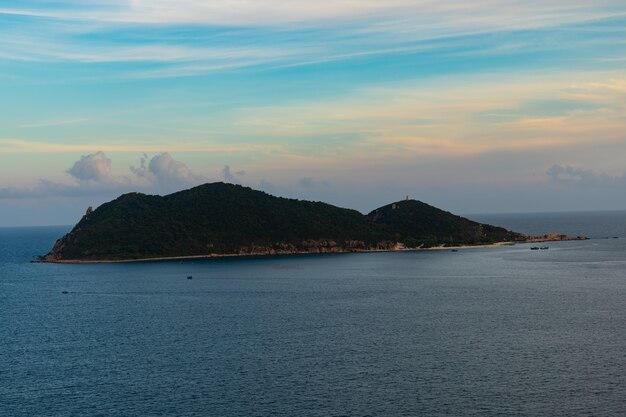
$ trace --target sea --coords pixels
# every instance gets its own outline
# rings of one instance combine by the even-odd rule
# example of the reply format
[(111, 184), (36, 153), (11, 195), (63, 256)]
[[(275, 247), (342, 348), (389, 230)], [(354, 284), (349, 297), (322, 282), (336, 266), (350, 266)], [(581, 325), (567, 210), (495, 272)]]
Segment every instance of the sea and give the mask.
[(69, 227), (0, 228), (0, 416), (604, 416), (626, 416), (626, 212), (581, 213), (472, 216), (478, 220), (537, 235), (550, 231), (591, 237), (584, 241), (550, 242), (547, 250), (530, 251), (530, 244), (480, 249), (243, 258), (115, 264), (68, 265), (29, 263), (33, 257), (46, 252)]

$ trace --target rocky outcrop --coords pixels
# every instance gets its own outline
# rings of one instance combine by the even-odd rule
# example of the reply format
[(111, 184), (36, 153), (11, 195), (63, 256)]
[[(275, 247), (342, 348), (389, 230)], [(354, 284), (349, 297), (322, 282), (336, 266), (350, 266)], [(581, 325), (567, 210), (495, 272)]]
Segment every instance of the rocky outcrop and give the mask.
[(576, 236), (574, 237), (563, 234), (555, 233), (557, 232), (548, 233), (543, 235), (537, 236), (527, 236), (526, 242), (531, 243), (558, 241), (583, 240), (587, 240), (590, 238), (583, 236)]
[(48, 254), (42, 256), (37, 259), (42, 262), (56, 262), (64, 260), (64, 253), (66, 248), (74, 243), (74, 238), (80, 231), (82, 227), (90, 218), (94, 211), (90, 205), (87, 209), (85, 214), (73, 229), (67, 234), (57, 240)]

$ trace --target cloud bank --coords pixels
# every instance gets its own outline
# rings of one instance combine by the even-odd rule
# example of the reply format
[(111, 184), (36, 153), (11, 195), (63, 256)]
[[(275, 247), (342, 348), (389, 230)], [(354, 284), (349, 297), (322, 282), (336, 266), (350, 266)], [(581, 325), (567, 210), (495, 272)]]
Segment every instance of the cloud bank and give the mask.
[(59, 183), (40, 178), (38, 183), (31, 187), (18, 187), (10, 186), (0, 188), (0, 199), (10, 199), (41, 198), (54, 196), (61, 197), (76, 197), (136, 191), (155, 193), (166, 193), (194, 186), (210, 181), (207, 177), (195, 173), (182, 162), (175, 159), (167, 152), (159, 154), (150, 158), (146, 155), (140, 158), (140, 167), (129, 166), (129, 170), (132, 176), (115, 175), (112, 171), (112, 162), (102, 150), (94, 153), (81, 156), (66, 172), (71, 180), (67, 183)]
[(556, 183), (573, 185), (594, 187), (609, 186), (626, 186), (626, 173), (621, 176), (613, 176), (601, 173), (597, 173), (592, 170), (586, 170), (581, 168), (568, 165), (563, 165), (555, 164), (547, 170), (546, 174), (552, 182)]

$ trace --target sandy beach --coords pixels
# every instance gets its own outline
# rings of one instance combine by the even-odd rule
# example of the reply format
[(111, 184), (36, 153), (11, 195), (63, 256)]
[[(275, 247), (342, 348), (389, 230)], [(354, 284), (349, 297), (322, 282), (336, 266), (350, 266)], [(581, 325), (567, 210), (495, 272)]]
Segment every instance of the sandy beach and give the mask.
[[(213, 254), (185, 256), (161, 257), (140, 258), (136, 259), (112, 260), (42, 260), (37, 262), (46, 263), (73, 264), (121, 263), (140, 262), (171, 261), (184, 260), (224, 258), (233, 257), (248, 257), (298, 255), (331, 254), (354, 253), (394, 252), (421, 251), (458, 250), (469, 249), (492, 248), (515, 245), (516, 242), (498, 242), (493, 244), (483, 245), (440, 246), (424, 248), (405, 248), (401, 247), (394, 249), (379, 249), (357, 250), (330, 252), (320, 252), (300, 251), (273, 253), (264, 252), (240, 254)], [(517, 242), (518, 243), (527, 243), (525, 242)]]

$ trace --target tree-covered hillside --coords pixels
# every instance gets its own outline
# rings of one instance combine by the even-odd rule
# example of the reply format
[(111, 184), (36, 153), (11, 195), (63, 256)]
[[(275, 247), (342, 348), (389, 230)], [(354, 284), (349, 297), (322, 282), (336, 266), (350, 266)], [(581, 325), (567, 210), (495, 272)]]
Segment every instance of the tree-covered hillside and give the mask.
[(210, 183), (162, 197), (134, 193), (126, 194), (87, 213), (69, 234), (58, 240), (51, 252), (41, 259), (48, 261), (71, 260), (115, 260), (220, 254), (251, 254), (333, 252), (394, 248), (399, 243), (413, 248), (422, 245), (491, 243), (497, 241), (521, 239), (522, 235), (512, 233), (500, 228), (478, 224), (417, 201), (404, 201), (383, 207), (366, 216), (354, 210), (336, 207), (329, 204), (276, 197), (243, 186), (221, 183)]
[(387, 205), (372, 211), (368, 216), (373, 223), (378, 226), (388, 235), (390, 239), (402, 242), (407, 246), (412, 247), (419, 245), (431, 246), (438, 245), (468, 245), (486, 244), (504, 241), (524, 240), (525, 236), (502, 228), (478, 223), (442, 210), (419, 201), (413, 200), (406, 200)]

